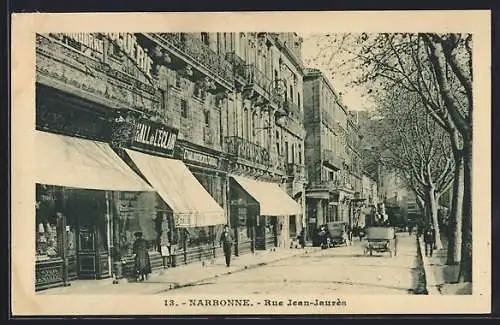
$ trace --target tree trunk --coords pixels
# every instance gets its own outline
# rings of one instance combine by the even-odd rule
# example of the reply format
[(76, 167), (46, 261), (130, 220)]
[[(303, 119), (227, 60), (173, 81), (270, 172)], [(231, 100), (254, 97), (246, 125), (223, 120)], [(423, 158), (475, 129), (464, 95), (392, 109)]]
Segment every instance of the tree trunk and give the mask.
[(454, 153), (455, 165), (452, 200), (451, 205), (451, 209), (449, 217), (448, 238), (447, 265), (454, 265), (460, 262), (461, 255), (462, 217), (463, 206), (464, 184), (464, 171), (463, 158), (460, 152)]
[(442, 248), (442, 242), (441, 242), (439, 225), (438, 216), (438, 198), (436, 195), (435, 189), (433, 187), (429, 187), (427, 191), (429, 212), (429, 218), (430, 218), (429, 222), (432, 222), (433, 225), (435, 230), (435, 244), (438, 250)]
[(464, 187), (463, 208), (462, 231), (462, 242), (460, 268), (458, 282), (472, 282), (472, 244), (473, 246), (472, 237), (472, 195), (471, 191), (472, 187), (472, 139), (464, 139), (463, 153), (464, 151)]
[(425, 200), (419, 195), (417, 194), (416, 196), (418, 205), (422, 216), (425, 216), (426, 210)]

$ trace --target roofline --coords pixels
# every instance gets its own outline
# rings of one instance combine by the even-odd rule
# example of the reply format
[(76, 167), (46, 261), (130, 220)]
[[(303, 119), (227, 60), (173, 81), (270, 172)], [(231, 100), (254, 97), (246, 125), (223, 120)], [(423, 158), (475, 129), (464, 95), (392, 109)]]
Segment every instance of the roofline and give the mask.
[(308, 77), (321, 77), (323, 80), (327, 85), (335, 96), (336, 101), (338, 105), (342, 108), (346, 115), (350, 112), (341, 101), (340, 97), (329, 80), (321, 70), (317, 68), (306, 68), (304, 71), (306, 79)]

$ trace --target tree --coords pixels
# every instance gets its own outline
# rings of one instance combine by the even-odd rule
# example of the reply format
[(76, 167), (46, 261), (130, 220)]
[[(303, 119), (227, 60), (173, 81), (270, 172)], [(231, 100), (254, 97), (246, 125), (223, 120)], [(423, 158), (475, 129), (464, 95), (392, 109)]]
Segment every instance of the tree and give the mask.
[(438, 204), (440, 196), (450, 187), (453, 181), (453, 156), (450, 143), (443, 129), (423, 110), (418, 108), (421, 103), (418, 97), (412, 93), (401, 91), (395, 88), (379, 101), (380, 107), (378, 111), (383, 118), (379, 121), (379, 126), (376, 131), (381, 143), (381, 157), (383, 162), (398, 171), (408, 183), (416, 194), (424, 203), (426, 214), (436, 229), (436, 244), (438, 248), (442, 247), (439, 233), (438, 212)]
[(406, 33), (392, 34), (342, 34), (323, 39), (325, 44), (319, 51), (324, 62), (333, 62), (337, 56), (339, 69), (334, 71), (330, 70), (334, 74), (341, 73), (353, 80), (353, 85), (361, 85), (367, 89), (366, 93), (375, 98), (382, 96), (393, 88), (398, 88), (414, 94), (420, 99), (422, 108), (447, 134), (451, 142), (455, 164), (452, 206), (450, 220), (451, 234), (448, 251), (449, 263), (460, 261), (460, 272), (459, 281), (472, 281), (472, 202), (471, 192), (472, 176), (471, 172), (472, 150), (472, 36), (468, 34), (410, 34)]

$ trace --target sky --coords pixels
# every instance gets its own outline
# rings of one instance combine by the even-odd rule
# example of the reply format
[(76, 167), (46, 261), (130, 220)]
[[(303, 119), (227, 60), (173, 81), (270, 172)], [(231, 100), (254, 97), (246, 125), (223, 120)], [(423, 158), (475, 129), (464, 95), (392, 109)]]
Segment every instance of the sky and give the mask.
[[(363, 89), (351, 86), (347, 86), (347, 84), (350, 80), (340, 74), (335, 74), (334, 78), (331, 73), (328, 73), (329, 70), (334, 70), (339, 67), (336, 67), (338, 61), (343, 59), (338, 54), (334, 61), (328, 65), (317, 60), (314, 65), (306, 65), (307, 68), (318, 68), (325, 74), (337, 92), (342, 93), (342, 102), (351, 110), (369, 110), (373, 109), (373, 103), (364, 96), (363, 95)], [(303, 62), (307, 62), (310, 59), (317, 58), (319, 53), (318, 40), (318, 34), (311, 34), (299, 33), (300, 36), (303, 37), (304, 41), (302, 45), (302, 52)]]

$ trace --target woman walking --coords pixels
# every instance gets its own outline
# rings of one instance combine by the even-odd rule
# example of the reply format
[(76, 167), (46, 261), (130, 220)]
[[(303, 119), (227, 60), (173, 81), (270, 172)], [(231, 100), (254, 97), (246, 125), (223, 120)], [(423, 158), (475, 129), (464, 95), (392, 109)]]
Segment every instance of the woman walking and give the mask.
[(133, 235), (137, 238), (136, 239), (133, 245), (133, 252), (135, 256), (136, 280), (143, 281), (148, 278), (148, 276), (151, 272), (150, 257), (149, 257), (147, 241), (142, 238), (142, 232), (137, 232)]

